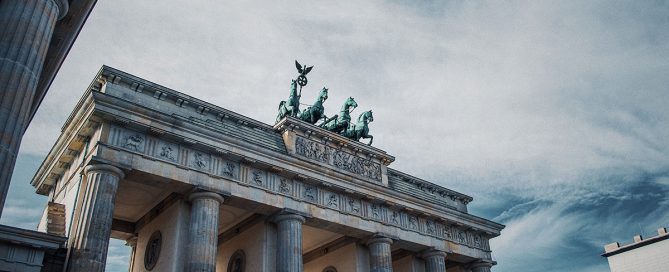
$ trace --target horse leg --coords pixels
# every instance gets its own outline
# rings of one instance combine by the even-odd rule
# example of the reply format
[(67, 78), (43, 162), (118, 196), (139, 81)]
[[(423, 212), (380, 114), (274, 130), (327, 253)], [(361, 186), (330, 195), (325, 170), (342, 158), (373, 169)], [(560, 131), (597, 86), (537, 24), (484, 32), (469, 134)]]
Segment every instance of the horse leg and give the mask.
[(362, 138), (369, 138), (370, 140), (368, 144), (368, 145), (372, 146), (371, 145), (373, 141), (373, 136), (368, 134), (367, 135), (363, 135)]

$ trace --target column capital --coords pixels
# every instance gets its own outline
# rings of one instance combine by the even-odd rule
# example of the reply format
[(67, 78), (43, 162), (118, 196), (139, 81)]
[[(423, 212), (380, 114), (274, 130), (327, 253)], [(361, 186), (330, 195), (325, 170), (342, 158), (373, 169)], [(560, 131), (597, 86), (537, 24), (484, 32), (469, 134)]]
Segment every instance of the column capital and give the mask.
[(469, 264), (469, 268), (473, 268), (471, 269), (478, 268), (490, 268), (493, 266), (493, 262), (490, 260), (484, 259), (481, 259), (474, 261)]
[(52, 1), (57, 5), (58, 9), (58, 20), (60, 20), (64, 18), (67, 14), (69, 10), (69, 1), (67, 0), (50, 0)]
[(419, 256), (424, 259), (437, 256), (438, 257), (444, 257), (444, 259), (447, 255), (447, 253), (443, 251), (432, 249), (424, 251), (419, 255)]
[(303, 223), (307, 220), (306, 219), (304, 216), (298, 214), (290, 213), (283, 213), (285, 214), (280, 214), (275, 216), (270, 220), (274, 222), (274, 223), (278, 223), (282, 221), (289, 220), (295, 220), (301, 222), (299, 223)]
[(392, 239), (385, 236), (379, 235), (374, 235), (365, 242), (366, 245), (368, 246), (374, 244), (380, 243), (384, 243), (392, 245), (393, 241)]
[(188, 200), (192, 202), (193, 200), (203, 198), (207, 198), (212, 199), (217, 201), (221, 204), (224, 203), (224, 198), (219, 194), (212, 192), (206, 192), (198, 191), (200, 192), (196, 192), (189, 194), (188, 199)]
[(132, 247), (136, 247), (138, 239), (138, 237), (137, 236), (133, 236), (131, 237), (126, 240), (126, 244), (124, 245)]
[(93, 165), (87, 165), (84, 169), (84, 173), (87, 174), (90, 172), (105, 172), (110, 173), (116, 175), (119, 179), (123, 179), (125, 175), (123, 171), (123, 170), (120, 169), (114, 166), (106, 164), (95, 164)]

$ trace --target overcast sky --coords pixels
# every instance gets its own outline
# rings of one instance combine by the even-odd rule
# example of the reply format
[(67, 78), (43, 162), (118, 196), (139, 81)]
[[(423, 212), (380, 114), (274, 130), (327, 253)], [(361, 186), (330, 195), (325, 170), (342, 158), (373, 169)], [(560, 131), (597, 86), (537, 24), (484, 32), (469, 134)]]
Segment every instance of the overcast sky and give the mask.
[[(60, 133), (59, 129), (103, 63), (267, 123), (273, 123), (278, 102), (287, 98), (290, 79), (295, 77), (294, 59), (314, 66), (301, 102), (311, 104), (322, 86), (330, 88), (325, 113), (335, 114), (346, 97), (353, 96), (363, 110), (373, 109), (375, 117), (370, 129), (376, 146), (397, 157), (392, 167), (475, 197), (469, 212), (507, 225), (500, 237), (491, 240), (497, 271), (608, 271), (606, 260), (600, 256), (604, 245), (616, 241), (627, 243), (639, 232), (651, 237), (659, 226), (669, 227), (669, 5), (663, 1), (489, 1), (423, 1), (329, 1), (143, 1), (119, 0), (98, 2), (25, 135), (2, 222), (34, 229), (46, 200), (35, 195), (28, 182)], [(127, 271), (128, 249), (116, 240), (110, 250), (108, 271)]]

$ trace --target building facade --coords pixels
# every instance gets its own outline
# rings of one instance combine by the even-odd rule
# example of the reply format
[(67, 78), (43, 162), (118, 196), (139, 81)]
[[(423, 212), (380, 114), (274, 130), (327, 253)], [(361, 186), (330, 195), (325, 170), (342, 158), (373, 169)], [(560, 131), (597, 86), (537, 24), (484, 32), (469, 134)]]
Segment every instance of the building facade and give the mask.
[[(271, 126), (118, 70), (104, 66), (91, 84), (63, 127), (61, 135), (32, 180), (37, 193), (49, 196), (51, 208), (46, 209), (39, 228), (48, 232), (62, 230), (67, 238), (67, 271), (104, 271), (109, 238), (125, 240), (132, 249), (130, 271), (340, 271), (489, 271), (495, 263), (492, 259), (489, 240), (499, 235), (504, 226), (468, 213), (467, 206), (473, 198), (388, 167), (396, 159), (383, 150), (351, 140), (291, 117), (285, 118)], [(63, 209), (64, 213), (54, 214), (49, 211)]]
[(607, 258), (611, 272), (661, 272), (669, 270), (669, 260), (668, 256), (669, 248), (669, 235), (666, 228), (658, 228), (658, 235), (650, 238), (644, 238), (640, 235), (635, 236), (632, 243), (622, 246), (617, 242), (609, 244), (604, 247), (605, 253), (601, 255)]

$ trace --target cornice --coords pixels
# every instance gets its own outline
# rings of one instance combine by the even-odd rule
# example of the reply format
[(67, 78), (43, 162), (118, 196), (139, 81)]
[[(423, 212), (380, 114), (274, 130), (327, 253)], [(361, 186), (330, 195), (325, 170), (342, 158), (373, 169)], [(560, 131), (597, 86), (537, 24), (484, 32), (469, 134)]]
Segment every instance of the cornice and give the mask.
[(415, 185), (416, 189), (433, 194), (436, 194), (443, 197), (448, 197), (455, 201), (460, 201), (466, 205), (474, 200), (471, 196), (451, 190), (436, 184), (413, 176), (395, 169), (389, 168), (387, 174), (396, 176), (404, 181)]
[(95, 81), (104, 83), (108, 81), (118, 85), (126, 85), (136, 92), (152, 96), (160, 100), (168, 100), (176, 105), (180, 107), (189, 107), (194, 109), (194, 111), (202, 115), (208, 115), (219, 120), (226, 119), (251, 128), (260, 129), (266, 131), (270, 131), (274, 128), (269, 125), (251, 118), (204, 101), (179, 92), (172, 89), (113, 68), (108, 66), (104, 65), (98, 74)]

